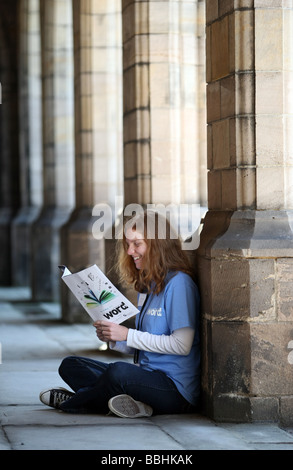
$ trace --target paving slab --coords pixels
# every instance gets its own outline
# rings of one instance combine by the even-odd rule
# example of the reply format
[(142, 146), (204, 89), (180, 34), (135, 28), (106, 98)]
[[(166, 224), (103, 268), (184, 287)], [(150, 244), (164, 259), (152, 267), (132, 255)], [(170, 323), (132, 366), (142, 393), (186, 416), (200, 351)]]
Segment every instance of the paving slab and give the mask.
[(106, 426), (105, 424), (90, 426), (72, 426), (69, 431), (67, 427), (45, 426), (47, 427), (33, 426), (21, 426), (13, 427), (5, 426), (5, 431), (13, 450), (102, 450), (106, 449), (125, 450), (152, 450), (156, 448), (164, 450), (185, 450), (182, 446), (171, 437), (162, 431), (148, 422), (143, 423), (131, 422), (117, 423), (116, 419), (112, 424), (110, 419)]

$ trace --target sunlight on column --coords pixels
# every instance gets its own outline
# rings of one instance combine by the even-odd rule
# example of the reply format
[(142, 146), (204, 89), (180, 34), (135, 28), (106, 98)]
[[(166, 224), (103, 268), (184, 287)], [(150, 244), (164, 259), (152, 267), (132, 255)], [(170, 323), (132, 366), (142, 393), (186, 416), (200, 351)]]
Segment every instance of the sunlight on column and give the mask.
[(36, 207), (41, 206), (43, 201), (42, 168), (42, 103), (41, 64), (41, 49), (40, 26), (40, 9), (39, 0), (29, 0), (28, 7), (28, 80), (28, 92), (29, 98), (28, 103), (29, 109), (28, 124), (29, 140), (30, 156), (29, 161), (30, 183), (30, 191), (31, 203)]
[(284, 123), (283, 127), (284, 137), (284, 180), (285, 184), (284, 193), (284, 199), (285, 209), (293, 210), (293, 11), (288, 9), (283, 11), (283, 81), (283, 115)]

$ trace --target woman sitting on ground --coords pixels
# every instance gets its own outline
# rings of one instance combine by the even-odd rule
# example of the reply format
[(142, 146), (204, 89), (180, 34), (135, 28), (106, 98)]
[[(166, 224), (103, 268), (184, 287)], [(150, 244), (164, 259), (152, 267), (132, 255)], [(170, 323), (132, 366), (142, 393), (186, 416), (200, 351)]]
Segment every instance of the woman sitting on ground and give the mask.
[(166, 219), (151, 211), (145, 211), (143, 215), (127, 221), (124, 227), (123, 239), (119, 244), (119, 269), (122, 280), (133, 286), (138, 293), (138, 308), (140, 312), (136, 318), (136, 330), (104, 320), (93, 323), (100, 341), (108, 342), (111, 349), (134, 354), (134, 364), (121, 361), (107, 363), (83, 357), (71, 356), (64, 359), (59, 367), (59, 374), (74, 392), (63, 389), (51, 389), (40, 393), (40, 399), (44, 404), (69, 413), (106, 413), (110, 410), (118, 416), (131, 418), (159, 414), (182, 413), (194, 411), (198, 405), (200, 393), (199, 295), (197, 287), (192, 277), (192, 269), (179, 240)]

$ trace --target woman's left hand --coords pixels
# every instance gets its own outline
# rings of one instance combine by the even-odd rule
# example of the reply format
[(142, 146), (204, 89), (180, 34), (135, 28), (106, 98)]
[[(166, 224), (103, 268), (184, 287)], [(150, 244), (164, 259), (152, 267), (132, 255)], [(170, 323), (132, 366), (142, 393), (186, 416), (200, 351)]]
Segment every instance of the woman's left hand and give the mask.
[(106, 342), (113, 341), (122, 341), (127, 340), (128, 330), (128, 328), (121, 325), (117, 324), (107, 321), (98, 321), (93, 324), (93, 325), (96, 329), (96, 333), (98, 338), (102, 341)]

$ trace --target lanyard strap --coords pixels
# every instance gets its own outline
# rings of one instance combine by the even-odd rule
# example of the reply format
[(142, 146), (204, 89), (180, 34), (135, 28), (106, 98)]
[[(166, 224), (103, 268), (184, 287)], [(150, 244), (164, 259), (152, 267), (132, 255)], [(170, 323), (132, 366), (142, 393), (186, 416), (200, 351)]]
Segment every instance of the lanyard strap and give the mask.
[[(147, 294), (142, 305), (142, 307), (140, 311), (138, 321), (137, 330), (140, 330), (142, 326), (143, 319), (145, 314), (145, 308), (148, 297), (148, 295)], [(136, 364), (138, 363), (139, 351), (138, 349), (135, 349), (134, 354), (134, 364)]]

